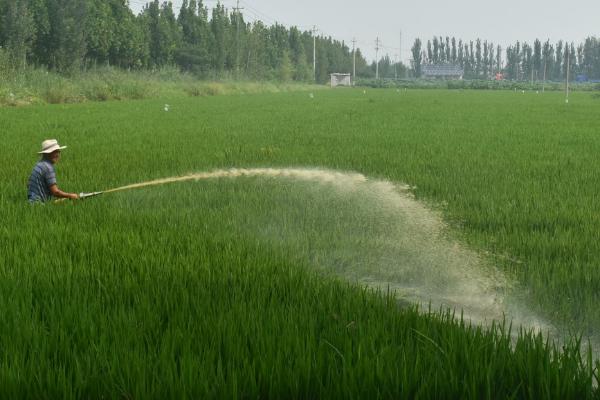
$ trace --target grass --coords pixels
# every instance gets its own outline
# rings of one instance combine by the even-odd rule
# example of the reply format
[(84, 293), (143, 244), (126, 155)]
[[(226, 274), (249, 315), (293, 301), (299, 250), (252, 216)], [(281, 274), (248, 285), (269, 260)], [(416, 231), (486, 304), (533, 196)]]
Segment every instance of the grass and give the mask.
[(198, 79), (189, 74), (181, 73), (178, 69), (165, 67), (154, 71), (138, 71), (130, 72), (114, 68), (102, 67), (75, 74), (69, 77), (42, 69), (29, 68), (16, 71), (4, 68), (0, 62), (0, 106), (24, 106), (38, 104), (54, 104), (110, 101), (119, 100), (135, 100), (153, 98), (165, 99), (187, 97), (198, 97), (231, 94), (273, 93), (280, 92), (317, 90), (323, 87), (301, 83), (283, 82), (248, 82), (228, 80), (216, 81), (206, 81)]
[[(577, 339), (560, 347), (535, 334), (523, 332), (515, 342), (503, 324), (487, 329), (471, 326), (451, 314), (401, 307), (390, 293), (376, 293), (324, 271), (329, 259), (315, 262), (348, 229), (373, 229), (374, 223), (339, 217), (353, 214), (353, 204), (313, 193), (311, 187), (255, 178), (182, 183), (113, 194), (80, 203), (32, 207), (25, 202), (25, 184), (40, 142), (52, 136), (69, 145), (58, 168), (59, 183), (67, 191), (94, 191), (152, 179), (224, 167), (265, 166), (305, 166), (357, 171), (370, 176), (415, 185), (415, 196), (442, 211), (451, 228), (448, 234), (460, 237), (484, 253), (517, 280), (535, 308), (558, 324), (576, 331), (593, 332), (600, 321), (598, 302), (597, 245), (598, 147), (594, 118), (600, 103), (584, 93), (574, 93), (568, 106), (559, 94), (515, 94), (511, 92), (383, 91), (342, 90), (317, 92), (313, 98), (301, 93), (171, 99), (169, 112), (162, 111), (164, 99), (0, 109), (5, 157), (0, 159), (4, 190), (0, 192), (0, 239), (3, 243), (0, 264), (0, 396), (10, 398), (50, 397), (135, 398), (193, 397), (556, 398), (595, 398), (599, 394), (592, 384), (596, 366), (582, 353)], [(277, 240), (291, 230), (299, 236), (296, 245)]]

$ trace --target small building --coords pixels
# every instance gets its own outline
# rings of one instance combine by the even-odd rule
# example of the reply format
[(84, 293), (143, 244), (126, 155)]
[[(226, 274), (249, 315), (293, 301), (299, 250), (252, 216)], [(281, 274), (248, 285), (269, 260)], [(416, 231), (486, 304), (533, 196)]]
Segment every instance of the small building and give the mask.
[(455, 80), (459, 79), (462, 80), (464, 75), (464, 69), (458, 65), (442, 64), (431, 64), (427, 65), (422, 65), (422, 74), (423, 78), (428, 79), (442, 79)]
[(352, 86), (351, 74), (347, 73), (332, 73), (331, 76), (331, 87), (344, 86)]

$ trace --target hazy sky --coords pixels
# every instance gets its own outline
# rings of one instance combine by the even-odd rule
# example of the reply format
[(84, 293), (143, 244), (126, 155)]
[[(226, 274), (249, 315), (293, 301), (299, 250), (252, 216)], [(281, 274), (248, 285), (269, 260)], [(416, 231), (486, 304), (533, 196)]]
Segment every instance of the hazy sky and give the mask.
[[(400, 50), (400, 31), (402, 31), (402, 60), (410, 59), (410, 48), (417, 36), (425, 41), (433, 36), (453, 36), (467, 40), (479, 38), (505, 46), (518, 40), (532, 42), (535, 38), (557, 40), (562, 39), (578, 43), (590, 35), (600, 36), (600, 0), (581, 0), (577, 2), (560, 2), (544, 0), (506, 0), (493, 2), (480, 0), (426, 1), (373, 0), (368, 2), (353, 0), (305, 0), (299, 1), (277, 0), (239, 0), (247, 21), (259, 19), (268, 24), (278, 22), (288, 26), (293, 25), (308, 30), (315, 24), (320, 33), (347, 42), (351, 48), (351, 40), (356, 37), (357, 45), (370, 61), (375, 58), (375, 41), (378, 36), (383, 46), (379, 55), (387, 53), (393, 58)], [(144, 0), (129, 0), (135, 12), (141, 10)], [(235, 7), (236, 0), (223, 0), (222, 4), (229, 8)], [(204, 4), (210, 8), (217, 3), (213, 0), (205, 0)], [(177, 12), (182, 0), (174, 0), (173, 3)]]

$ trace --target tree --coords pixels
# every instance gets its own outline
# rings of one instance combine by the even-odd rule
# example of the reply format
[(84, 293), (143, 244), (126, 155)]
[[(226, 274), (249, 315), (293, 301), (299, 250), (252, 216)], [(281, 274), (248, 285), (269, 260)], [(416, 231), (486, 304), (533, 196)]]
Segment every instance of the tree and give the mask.
[(451, 42), (451, 62), (452, 64), (456, 64), (457, 62), (457, 52), (456, 41), (455, 37), (452, 37)]
[(536, 75), (536, 79), (539, 79), (539, 76), (543, 74), (542, 67), (543, 69), (542, 60), (542, 45), (540, 40), (536, 39), (534, 42), (533, 51), (533, 67)]
[[(569, 44), (570, 43), (565, 42), (564, 48), (563, 63), (564, 61), (563, 70), (563, 78), (567, 79), (572, 80), (574, 74), (576, 70), (576, 57), (575, 48), (573, 43)], [(568, 72), (568, 77), (567, 75)]]
[(462, 45), (464, 46), (463, 55), (463, 65), (465, 76), (466, 77), (470, 77), (471, 72), (472, 68), (471, 59), (469, 51), (469, 46), (466, 42)]
[(287, 50), (284, 50), (280, 62), (278, 72), (278, 77), (281, 82), (287, 82), (293, 79), (293, 67)]
[(212, 18), (210, 23), (213, 39), (213, 45), (211, 51), (213, 58), (213, 67), (217, 73), (221, 73), (225, 70), (227, 65), (228, 47), (230, 31), (229, 30), (229, 20), (227, 17), (225, 8), (222, 4), (218, 3), (216, 7), (212, 11)]
[(502, 69), (502, 47), (499, 45), (498, 44), (496, 51), (496, 72), (500, 73)]
[(481, 40), (478, 38), (476, 41), (475, 65), (475, 75), (478, 79), (479, 78), (481, 73), (482, 73), (482, 65), (483, 67), (482, 58), (482, 49)]
[(302, 33), (295, 27), (290, 28), (289, 40), (289, 44), (291, 56), (291, 61), (294, 67), (294, 79), (298, 81), (309, 81), (312, 75), (307, 59)]
[(411, 49), (412, 57), (412, 66), (414, 73), (415, 77), (420, 78), (421, 74), (422, 55), (421, 50), (422, 45), (421, 40), (417, 38), (414, 43)]
[(147, 67), (150, 63), (150, 58), (149, 37), (147, 27), (144, 22), (143, 18), (136, 18), (127, 4), (126, 0), (111, 0), (113, 3), (113, 15), (115, 22), (115, 29), (113, 39), (110, 50), (110, 63), (124, 68), (138, 68)]
[(484, 79), (488, 79), (489, 58), (489, 56), (488, 43), (486, 39), (483, 44), (482, 69), (482, 74)]
[(36, 33), (32, 41), (31, 49), (32, 53), (30, 58), (33, 64), (49, 66), (50, 56), (48, 43), (50, 43), (50, 23), (48, 11), (48, 5), (46, 4), (46, 0), (29, 0), (28, 8), (32, 16), (33, 22), (36, 29)]
[(471, 77), (477, 77), (478, 73), (478, 72), (474, 50), (473, 41), (470, 41), (469, 48), (469, 61), (470, 69), (472, 73)]
[(329, 60), (327, 56), (327, 52), (325, 48), (325, 40), (322, 38), (317, 38), (317, 54), (316, 63), (317, 61), (316, 79), (318, 83), (326, 83), (329, 79)]
[(496, 67), (495, 60), (495, 49), (494, 45), (491, 41), (489, 44), (488, 42), (488, 72), (490, 77), (493, 77), (495, 73), (495, 65)]
[(552, 78), (555, 80), (561, 80), (564, 76), (562, 75), (563, 57), (563, 43), (561, 39), (556, 45), (555, 48), (555, 53), (556, 59), (555, 57), (553, 76)]
[(545, 80), (551, 77), (551, 71), (553, 70), (554, 48), (550, 43), (548, 39), (543, 46), (542, 54), (543, 60), (542, 58), (543, 63), (542, 68), (542, 78)]
[(86, 25), (88, 10), (90, 3), (84, 0), (46, 0), (49, 24), (49, 32), (45, 46), (47, 46), (48, 62), (49, 66), (60, 71), (73, 71), (81, 68), (84, 64), (84, 60), (87, 52), (86, 31)]
[(206, 75), (210, 69), (211, 63), (210, 48), (212, 40), (208, 19), (208, 10), (203, 6), (202, 1), (190, 0), (191, 1), (184, 0), (177, 19), (178, 23), (181, 28), (182, 43), (175, 53), (175, 60), (184, 70), (191, 71), (201, 75)]
[(31, 55), (32, 49), (32, 45), (36, 32), (34, 20), (28, 8), (28, 0), (12, 0), (0, 3), (0, 14), (2, 17), (0, 20), (0, 43), (3, 43), (7, 50), (12, 63), (15, 67), (25, 67), (27, 63), (27, 58)]
[(522, 51), (523, 56), (522, 59), (522, 68), (523, 74), (525, 79), (529, 80), (533, 80), (533, 52), (531, 47), (528, 43), (524, 43)]
[(435, 37), (433, 39), (433, 57), (431, 61), (435, 64), (439, 63), (439, 44), (438, 39), (439, 38)]
[(87, 58), (99, 63), (110, 63), (110, 52), (114, 39), (114, 34), (116, 30), (116, 22), (113, 17), (113, 11), (108, 1), (90, 1), (87, 17), (86, 25), (86, 58)]
[[(428, 40), (427, 45), (427, 62), (431, 64), (432, 63), (434, 62), (434, 58), (433, 54), (432, 45), (430, 40)], [(420, 41), (419, 42), (420, 44)]]
[(582, 69), (583, 73), (587, 74), (591, 79), (600, 79), (600, 40), (594, 37), (587, 37), (583, 45), (583, 58)]

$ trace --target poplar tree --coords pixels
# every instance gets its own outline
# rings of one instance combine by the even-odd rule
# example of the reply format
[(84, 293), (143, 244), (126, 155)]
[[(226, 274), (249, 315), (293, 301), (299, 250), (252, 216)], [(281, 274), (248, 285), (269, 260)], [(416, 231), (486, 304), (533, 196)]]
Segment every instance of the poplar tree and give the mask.
[(227, 45), (229, 41), (228, 37), (229, 35), (229, 20), (227, 17), (225, 7), (221, 4), (217, 4), (215, 8), (212, 9), (212, 18), (210, 23), (213, 39), (213, 44), (211, 51), (213, 60), (212, 65), (216, 72), (220, 74), (225, 70), (226, 66), (228, 49)]
[(486, 39), (483, 44), (482, 66), (482, 74), (484, 79), (487, 79), (488, 75), (489, 62), (489, 58), (488, 43)]
[(496, 51), (496, 72), (499, 73), (501, 72), (502, 68), (502, 47), (499, 45), (498, 44)]
[(548, 79), (552, 79), (552, 74), (554, 63), (553, 64), (554, 56), (554, 49), (548, 40), (544, 43), (542, 53), (543, 53), (542, 72), (542, 77)]
[(533, 67), (536, 75), (536, 79), (539, 80), (539, 75), (540, 77), (543, 73), (542, 68), (543, 68), (542, 61), (542, 45), (540, 40), (536, 39), (534, 42), (533, 51)]
[(417, 38), (414, 43), (411, 49), (412, 57), (412, 67), (416, 78), (419, 78), (421, 75), (422, 53), (421, 49), (422, 45), (421, 40)]
[(553, 77), (554, 80), (561, 80), (563, 77), (562, 73), (563, 59), (563, 43), (561, 39), (556, 45), (555, 48), (555, 55)]
[(481, 40), (478, 38), (476, 41), (475, 65), (475, 75), (478, 79), (479, 78), (482, 71), (482, 51)]
[(457, 45), (455, 37), (452, 37), (451, 42), (451, 62), (452, 64), (456, 64), (457, 62), (457, 49), (456, 45)]
[(432, 49), (432, 44), (430, 40), (428, 40), (427, 45), (427, 62), (431, 64), (432, 63), (434, 62), (433, 50)]
[(91, 60), (95, 63), (110, 64), (110, 53), (111, 47), (115, 39), (114, 36), (117, 28), (116, 23), (113, 17), (113, 11), (109, 2), (96, 0), (90, 1), (85, 25), (86, 35), (86, 58)]
[(50, 30), (46, 42), (49, 66), (60, 71), (67, 71), (71, 72), (79, 69), (83, 67), (85, 58), (87, 52), (86, 31), (86, 24), (88, 12), (89, 2), (85, 0), (46, 0)]
[(32, 49), (32, 44), (36, 33), (34, 20), (28, 8), (28, 0), (5, 0), (0, 3), (0, 14), (2, 17), (0, 20), (0, 41), (6, 48), (12, 63), (15, 67), (24, 68), (27, 64), (27, 58), (31, 55)]

